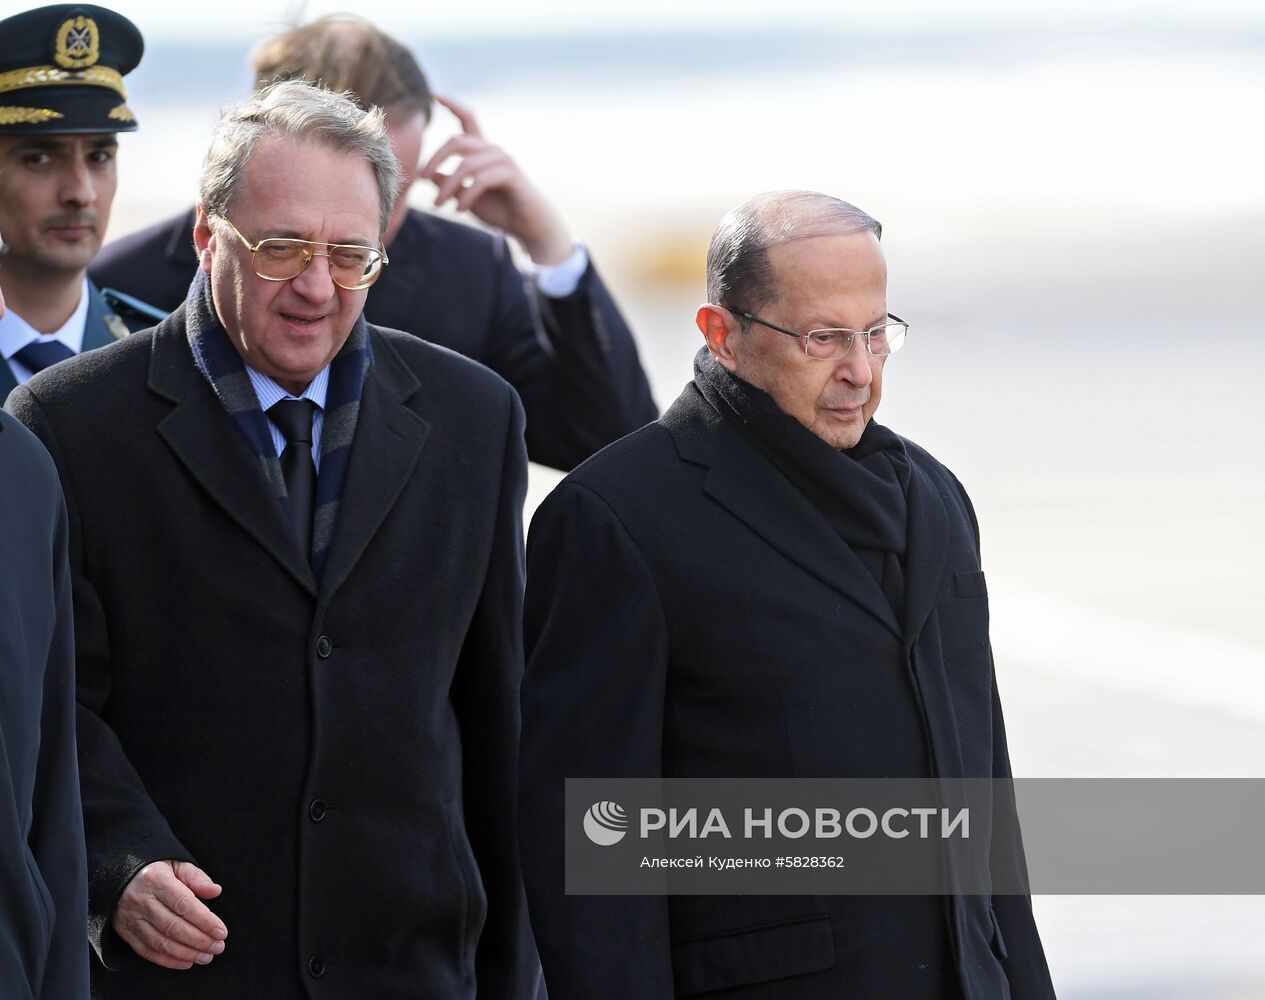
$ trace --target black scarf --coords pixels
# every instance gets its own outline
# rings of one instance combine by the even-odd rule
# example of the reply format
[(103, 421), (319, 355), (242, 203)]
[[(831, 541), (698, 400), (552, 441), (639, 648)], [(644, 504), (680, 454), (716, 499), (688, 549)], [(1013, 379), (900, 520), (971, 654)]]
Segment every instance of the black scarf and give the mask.
[(794, 418), (780, 410), (768, 394), (726, 370), (703, 347), (695, 357), (693, 380), (706, 400), (787, 477), (814, 506), (857, 555), (881, 587), (899, 621), (903, 615), (904, 578), (910, 462), (902, 440), (894, 432), (870, 420), (856, 447), (837, 451)]

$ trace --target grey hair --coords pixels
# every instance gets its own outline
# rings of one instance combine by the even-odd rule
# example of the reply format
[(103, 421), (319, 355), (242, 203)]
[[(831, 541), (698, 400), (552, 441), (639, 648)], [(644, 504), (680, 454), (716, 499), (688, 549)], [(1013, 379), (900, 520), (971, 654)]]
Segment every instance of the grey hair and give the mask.
[(374, 172), (379, 194), (380, 232), (386, 231), (399, 189), (402, 172), (392, 148), (382, 109), (365, 110), (349, 97), (303, 81), (289, 80), (260, 89), (248, 100), (222, 109), (203, 166), (199, 189), (199, 201), (209, 215), (226, 216), (239, 193), (243, 172), (258, 139), (273, 136), (314, 141), (338, 151), (357, 154), (368, 161)]
[[(778, 289), (767, 251), (773, 246), (803, 238), (869, 232), (881, 239), (882, 227), (878, 221), (854, 205), (824, 194), (806, 191), (776, 191), (757, 195), (727, 213), (713, 234), (707, 257), (707, 294), (709, 303), (756, 312), (778, 298)], [(746, 331), (750, 322), (740, 318), (740, 326)]]

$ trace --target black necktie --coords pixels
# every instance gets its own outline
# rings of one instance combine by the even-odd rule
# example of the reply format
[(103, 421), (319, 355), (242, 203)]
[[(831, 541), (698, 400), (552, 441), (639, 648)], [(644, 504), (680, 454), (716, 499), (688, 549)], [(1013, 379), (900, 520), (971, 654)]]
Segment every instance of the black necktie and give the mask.
[(45, 342), (32, 341), (16, 352), (12, 357), (24, 366), (33, 374), (37, 373), (50, 366), (74, 356), (75, 352), (60, 341), (54, 340)]
[(310, 557), (316, 472), (312, 456), (312, 419), (317, 406), (310, 399), (278, 401), (269, 408), (268, 415), (285, 436), (287, 444), (280, 457), (280, 462), (294, 516), (294, 527), (303, 552)]

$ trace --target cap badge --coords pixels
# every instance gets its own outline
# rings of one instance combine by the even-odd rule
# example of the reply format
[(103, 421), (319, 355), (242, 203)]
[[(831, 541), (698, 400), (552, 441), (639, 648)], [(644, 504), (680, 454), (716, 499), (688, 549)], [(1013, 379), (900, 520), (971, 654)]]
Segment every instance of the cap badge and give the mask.
[(82, 69), (93, 66), (99, 60), (99, 32), (96, 22), (91, 18), (80, 15), (66, 20), (60, 25), (55, 38), (54, 59), (58, 66), (68, 69)]

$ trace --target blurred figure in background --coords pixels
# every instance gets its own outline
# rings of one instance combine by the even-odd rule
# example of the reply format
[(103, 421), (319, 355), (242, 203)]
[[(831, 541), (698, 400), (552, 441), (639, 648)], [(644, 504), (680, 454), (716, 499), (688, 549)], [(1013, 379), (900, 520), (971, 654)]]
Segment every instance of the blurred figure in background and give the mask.
[[(340, 15), (321, 18), (262, 43), (252, 57), (257, 86), (297, 77), (352, 92), (365, 107), (383, 107), (404, 178), (386, 239), (391, 265), (368, 296), (365, 319), (377, 325), (402, 329), (492, 367), (516, 388), (525, 404), (527, 452), (533, 461), (567, 470), (612, 440), (656, 418), (657, 412), (628, 327), (581, 245), (574, 243), (556, 212), (506, 152), (485, 139), (470, 108), (432, 93), (420, 66), (404, 46), (360, 18)], [(193, 210), (109, 244), (91, 268), (96, 280), (170, 310), (183, 303), (196, 263), (192, 240)], [(534, 276), (526, 280), (514, 265), (502, 232), (490, 234), (407, 206), (407, 192), (418, 178), (436, 185), (435, 205), (449, 203), (518, 240), (535, 265)], [(418, 167), (434, 101), (451, 110), (463, 128)]]
[(117, 303), (103, 296), (87, 277), (87, 266), (102, 244), (116, 188), (117, 133), (136, 131), (137, 122), (126, 100), (122, 78), (140, 62), (144, 41), (131, 21), (105, 8), (86, 5), (56, 5), (28, 11), (0, 21), (0, 157), (0, 228), (8, 239), (0, 281), (8, 300), (8, 312), (0, 321), (0, 400), (33, 374), (80, 351), (102, 346), (130, 332)]

